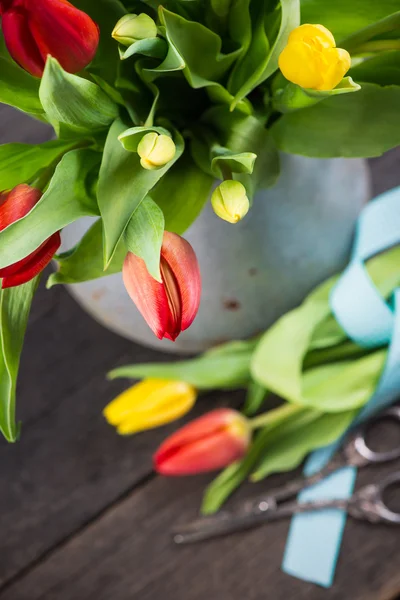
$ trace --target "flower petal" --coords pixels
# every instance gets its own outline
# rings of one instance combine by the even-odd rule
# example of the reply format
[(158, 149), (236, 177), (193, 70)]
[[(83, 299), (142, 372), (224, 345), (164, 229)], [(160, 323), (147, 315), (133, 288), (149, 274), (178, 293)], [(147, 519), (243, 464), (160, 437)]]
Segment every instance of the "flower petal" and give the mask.
[(40, 77), (44, 71), (45, 61), (38, 48), (30, 29), (29, 23), (25, 14), (18, 9), (11, 8), (3, 14), (2, 21), (2, 28), (6, 46), (12, 58), (24, 69), (36, 77)]
[(124, 284), (131, 298), (151, 329), (159, 339), (163, 339), (169, 324), (170, 316), (170, 312), (167, 298), (163, 284), (156, 281), (149, 273), (143, 260), (132, 253), (129, 252), (125, 259), (123, 267), (123, 278)]
[(6, 194), (3, 193), (0, 198), (0, 231), (1, 231), (16, 221), (26, 216), (39, 200), (43, 194), (40, 191), (25, 184), (20, 184), (8, 193)]
[(2, 289), (21, 285), (29, 281), (38, 275), (50, 262), (61, 244), (60, 232), (54, 234), (33, 253), (24, 259), (10, 266), (0, 270), (0, 278), (2, 278)]
[(72, 73), (78, 72), (86, 67), (93, 59), (96, 53), (99, 41), (99, 28), (88, 15), (65, 0), (35, 0), (34, 6), (29, 0), (29, 22), (32, 33), (42, 57), (46, 60), (48, 53), (56, 58), (65, 70)]
[(249, 440), (249, 431), (244, 417), (234, 410), (221, 408), (214, 410), (191, 422), (170, 436), (160, 447), (154, 457), (155, 469), (160, 473), (167, 475), (185, 475), (219, 469), (242, 457), (248, 446)]
[(183, 238), (177, 234), (165, 231), (161, 252), (162, 258), (166, 261), (176, 280), (181, 298), (181, 325), (180, 330), (183, 331), (190, 326), (197, 314), (200, 302), (201, 292), (201, 279), (200, 270), (196, 255), (191, 245)]

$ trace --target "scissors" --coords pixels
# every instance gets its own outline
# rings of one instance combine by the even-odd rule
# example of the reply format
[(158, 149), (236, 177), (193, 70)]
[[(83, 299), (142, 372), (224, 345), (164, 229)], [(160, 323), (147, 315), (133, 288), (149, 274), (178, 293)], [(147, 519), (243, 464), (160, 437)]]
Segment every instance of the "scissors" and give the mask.
[(284, 486), (270, 492), (265, 496), (248, 501), (237, 511), (221, 511), (215, 515), (198, 519), (188, 524), (179, 527), (173, 532), (173, 539), (176, 544), (187, 544), (214, 538), (252, 528), (260, 524), (289, 517), (295, 514), (326, 509), (342, 509), (354, 518), (375, 523), (385, 523), (400, 524), (400, 512), (395, 512), (388, 507), (384, 501), (385, 493), (389, 487), (400, 487), (400, 471), (393, 473), (378, 483), (368, 485), (360, 489), (349, 499), (323, 500), (301, 503), (295, 501), (283, 503), (297, 496), (302, 490), (324, 479), (338, 469), (347, 466), (364, 467), (370, 464), (380, 464), (400, 458), (400, 446), (384, 452), (373, 451), (367, 443), (367, 434), (371, 426), (383, 419), (391, 418), (400, 424), (400, 405), (387, 409), (352, 432), (343, 447), (322, 470), (311, 476), (298, 478)]

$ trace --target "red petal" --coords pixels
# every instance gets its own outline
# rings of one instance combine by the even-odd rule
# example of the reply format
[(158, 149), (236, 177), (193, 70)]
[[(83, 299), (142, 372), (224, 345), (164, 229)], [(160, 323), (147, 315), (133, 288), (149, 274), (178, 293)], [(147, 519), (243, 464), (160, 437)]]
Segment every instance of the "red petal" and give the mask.
[(189, 327), (197, 314), (200, 302), (201, 290), (201, 279), (200, 270), (196, 255), (191, 245), (179, 235), (165, 231), (161, 252), (162, 258), (166, 261), (176, 280), (179, 291), (181, 303), (181, 319), (180, 330), (183, 331)]
[(89, 16), (65, 0), (16, 0), (3, 4), (3, 17), (2, 26), (7, 47), (14, 60), (34, 76), (42, 76), (48, 53), (54, 56), (60, 63), (65, 70), (74, 73), (84, 69), (93, 59), (96, 53), (99, 41), (99, 28)]
[(16, 7), (4, 12), (2, 19), (2, 27), (5, 43), (11, 56), (20, 66), (33, 75), (39, 77), (42, 75), (45, 64), (45, 60), (42, 56), (36, 44), (30, 29), (29, 23), (23, 7)]
[(60, 232), (56, 232), (34, 252), (27, 257), (10, 266), (0, 270), (0, 278), (3, 278), (2, 283), (2, 289), (18, 286), (29, 281), (38, 275), (50, 262), (61, 244)]
[(0, 231), (1, 231), (16, 221), (24, 217), (37, 203), (42, 196), (42, 192), (25, 184), (20, 184), (14, 188), (10, 193), (2, 193), (0, 196)]
[(169, 476), (173, 476), (192, 475), (217, 470), (225, 467), (243, 457), (244, 453), (245, 447), (241, 444), (226, 431), (222, 431), (183, 447), (168, 455), (156, 455), (155, 460), (155, 469), (158, 473)]
[(29, 22), (34, 39), (44, 60), (49, 54), (56, 58), (67, 72), (75, 73), (85, 68), (93, 59), (96, 53), (99, 42), (99, 28), (88, 15), (65, 0), (35, 0), (34, 5), (29, 1)]
[(149, 273), (143, 260), (132, 253), (128, 253), (124, 262), (123, 269), (123, 276), (124, 284), (132, 300), (152, 330), (159, 339), (163, 338), (168, 327), (170, 319), (170, 314), (168, 302), (163, 284), (156, 281)]
[(247, 449), (248, 443), (248, 438), (235, 435), (229, 427), (230, 422), (242, 417), (235, 411), (230, 409), (217, 409), (191, 422), (169, 437), (160, 447), (154, 457), (155, 470), (166, 475), (186, 475), (209, 471), (221, 468), (242, 457)]

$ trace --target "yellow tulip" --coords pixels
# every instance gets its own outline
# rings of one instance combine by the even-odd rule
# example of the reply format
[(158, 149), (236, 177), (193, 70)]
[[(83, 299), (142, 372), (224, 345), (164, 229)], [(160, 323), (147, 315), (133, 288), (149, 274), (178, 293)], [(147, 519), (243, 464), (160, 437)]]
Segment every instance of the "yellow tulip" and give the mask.
[(246, 189), (242, 183), (236, 180), (226, 180), (221, 183), (214, 191), (211, 198), (211, 202), (213, 209), (217, 216), (226, 221), (234, 224), (239, 222), (247, 213), (250, 207), (249, 198), (248, 200)]
[(109, 424), (115, 426), (119, 434), (126, 435), (149, 429), (155, 428), (173, 421), (187, 413), (195, 404), (197, 393), (194, 387), (182, 381), (173, 381), (157, 379), (145, 379), (124, 392), (115, 399), (104, 409), (103, 413)]
[(279, 67), (286, 79), (304, 88), (319, 90), (331, 90), (337, 86), (351, 66), (351, 59), (349, 53), (344, 49), (336, 48), (335, 39), (330, 31), (321, 25), (304, 24), (292, 31), (289, 37), (287, 45), (279, 57)]
[(165, 165), (173, 159), (176, 153), (176, 147), (174, 141), (168, 136), (163, 134), (159, 134), (155, 132), (148, 132), (141, 140), (138, 145), (137, 150), (141, 160), (140, 161), (141, 165), (144, 169), (151, 170), (157, 169)]

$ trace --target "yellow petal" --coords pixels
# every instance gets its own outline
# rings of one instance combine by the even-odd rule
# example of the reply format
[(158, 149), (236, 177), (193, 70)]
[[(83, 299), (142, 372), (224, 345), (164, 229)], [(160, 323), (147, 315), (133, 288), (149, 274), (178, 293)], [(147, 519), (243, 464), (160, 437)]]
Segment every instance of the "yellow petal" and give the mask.
[(323, 48), (330, 48), (335, 47), (336, 43), (333, 35), (325, 26), (318, 24), (304, 24), (294, 29), (289, 35), (288, 44), (295, 42), (304, 42), (310, 44), (316, 44)]
[(190, 410), (196, 401), (196, 390), (190, 385), (184, 382), (152, 379), (146, 379), (125, 391), (107, 406), (103, 413), (108, 422), (112, 425), (117, 426), (119, 432), (125, 434), (158, 426), (176, 419)]
[(332, 49), (325, 51), (325, 58), (327, 63), (327, 67), (323, 75), (323, 83), (316, 89), (323, 90), (332, 90), (338, 85), (351, 66), (351, 58), (349, 54), (346, 50), (339, 48), (332, 48)]
[(323, 84), (323, 77), (321, 73), (321, 61), (320, 52), (302, 42), (293, 42), (288, 44), (279, 57), (279, 67), (286, 79), (304, 88), (316, 89)]

